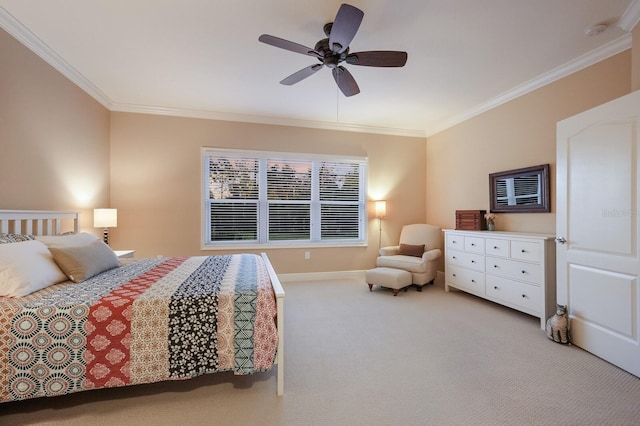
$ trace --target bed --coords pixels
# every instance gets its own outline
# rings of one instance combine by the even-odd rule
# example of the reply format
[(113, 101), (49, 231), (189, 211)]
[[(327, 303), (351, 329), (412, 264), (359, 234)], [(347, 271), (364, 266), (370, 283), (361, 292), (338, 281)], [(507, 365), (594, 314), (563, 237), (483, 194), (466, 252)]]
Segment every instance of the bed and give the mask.
[(118, 259), (114, 252), (97, 237), (79, 231), (79, 213), (69, 212), (0, 210), (0, 372), (0, 402), (67, 394), (86, 390), (192, 378), (203, 374), (230, 371), (240, 376), (276, 368), (277, 395), (284, 393), (283, 306), (285, 293), (266, 254), (249, 254), (137, 259)]

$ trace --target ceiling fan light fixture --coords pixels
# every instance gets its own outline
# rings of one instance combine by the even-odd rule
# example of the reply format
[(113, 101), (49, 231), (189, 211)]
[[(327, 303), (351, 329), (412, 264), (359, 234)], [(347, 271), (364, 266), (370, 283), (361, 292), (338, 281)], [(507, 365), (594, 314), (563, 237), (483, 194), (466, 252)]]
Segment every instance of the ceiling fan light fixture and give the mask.
[(587, 37), (590, 37), (598, 35), (602, 33), (608, 28), (608, 24), (600, 23), (602, 24), (598, 24), (590, 26), (586, 28), (585, 28), (584, 32)]
[(399, 51), (370, 51), (350, 53), (349, 45), (355, 36), (361, 24), (364, 14), (359, 8), (346, 4), (342, 4), (333, 22), (325, 24), (323, 29), (327, 37), (318, 41), (313, 49), (297, 43), (267, 34), (261, 35), (258, 40), (275, 47), (314, 57), (319, 60), (320, 64), (313, 65), (302, 69), (283, 79), (280, 83), (286, 85), (293, 85), (312, 75), (324, 66), (331, 69), (336, 83), (345, 96), (352, 96), (360, 92), (359, 88), (350, 72), (339, 64), (344, 63), (351, 65), (374, 67), (403, 67), (407, 60), (407, 53)]

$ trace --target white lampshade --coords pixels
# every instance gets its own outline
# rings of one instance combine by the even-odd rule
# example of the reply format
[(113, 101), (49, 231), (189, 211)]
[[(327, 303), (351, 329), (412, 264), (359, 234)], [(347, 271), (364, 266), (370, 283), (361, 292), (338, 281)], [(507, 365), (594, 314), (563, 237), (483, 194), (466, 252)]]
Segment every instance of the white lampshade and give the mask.
[(375, 202), (375, 212), (376, 218), (380, 219), (386, 217), (386, 201), (384, 200), (380, 200)]
[(103, 227), (101, 228), (117, 227), (117, 209), (94, 209), (94, 227)]

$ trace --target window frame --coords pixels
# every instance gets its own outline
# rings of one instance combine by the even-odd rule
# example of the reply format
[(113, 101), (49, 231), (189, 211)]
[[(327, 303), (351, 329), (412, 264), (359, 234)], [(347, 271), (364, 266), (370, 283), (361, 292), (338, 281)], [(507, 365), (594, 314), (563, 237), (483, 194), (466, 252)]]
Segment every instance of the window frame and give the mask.
[[(201, 147), (201, 250), (229, 250), (291, 248), (338, 247), (362, 247), (367, 245), (368, 237), (367, 191), (368, 171), (368, 158), (363, 156), (327, 155), (271, 151)], [(260, 206), (272, 203), (281, 203), (281, 200), (268, 200), (266, 186), (259, 188), (257, 228), (258, 226), (258, 240), (220, 241), (209, 241), (210, 224), (209, 171), (209, 160), (211, 156), (218, 157), (257, 158), (262, 167), (271, 160), (282, 161), (312, 161), (312, 181), (319, 179), (319, 164), (323, 162), (334, 163), (350, 163), (357, 164), (359, 168), (359, 199), (357, 203), (359, 211), (359, 231), (360, 239), (337, 239), (317, 240), (320, 233), (319, 226), (311, 218), (311, 240), (260, 241), (261, 235), (268, 237), (268, 229), (260, 229), (268, 226), (268, 209)], [(319, 215), (323, 203), (319, 198), (319, 182), (312, 183), (312, 197), (308, 203), (312, 212), (310, 216)], [(257, 179), (260, 187), (260, 175)], [(266, 166), (265, 169), (265, 180), (266, 185)]]

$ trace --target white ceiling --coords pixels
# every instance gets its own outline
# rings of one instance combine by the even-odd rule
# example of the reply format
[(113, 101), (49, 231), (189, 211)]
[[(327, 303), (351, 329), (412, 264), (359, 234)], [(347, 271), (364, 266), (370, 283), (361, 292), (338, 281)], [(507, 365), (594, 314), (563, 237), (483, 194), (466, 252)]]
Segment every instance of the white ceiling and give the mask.
[[(364, 20), (350, 47), (352, 52), (371, 50), (407, 50), (409, 59), (405, 68), (379, 68), (347, 66), (359, 84), (362, 93), (347, 99), (338, 91), (328, 68), (291, 87), (278, 84), (281, 79), (315, 62), (313, 58), (257, 42), (263, 32), (312, 47), (324, 36), (322, 26), (333, 20), (341, 2), (322, 0), (27, 0), (0, 0), (0, 25), (111, 110), (139, 112), (421, 136), (430, 134), (631, 47), (630, 31), (640, 18), (640, 0), (353, 0), (349, 3), (365, 11)], [(601, 23), (609, 24), (606, 32), (587, 38), (584, 28)]]

